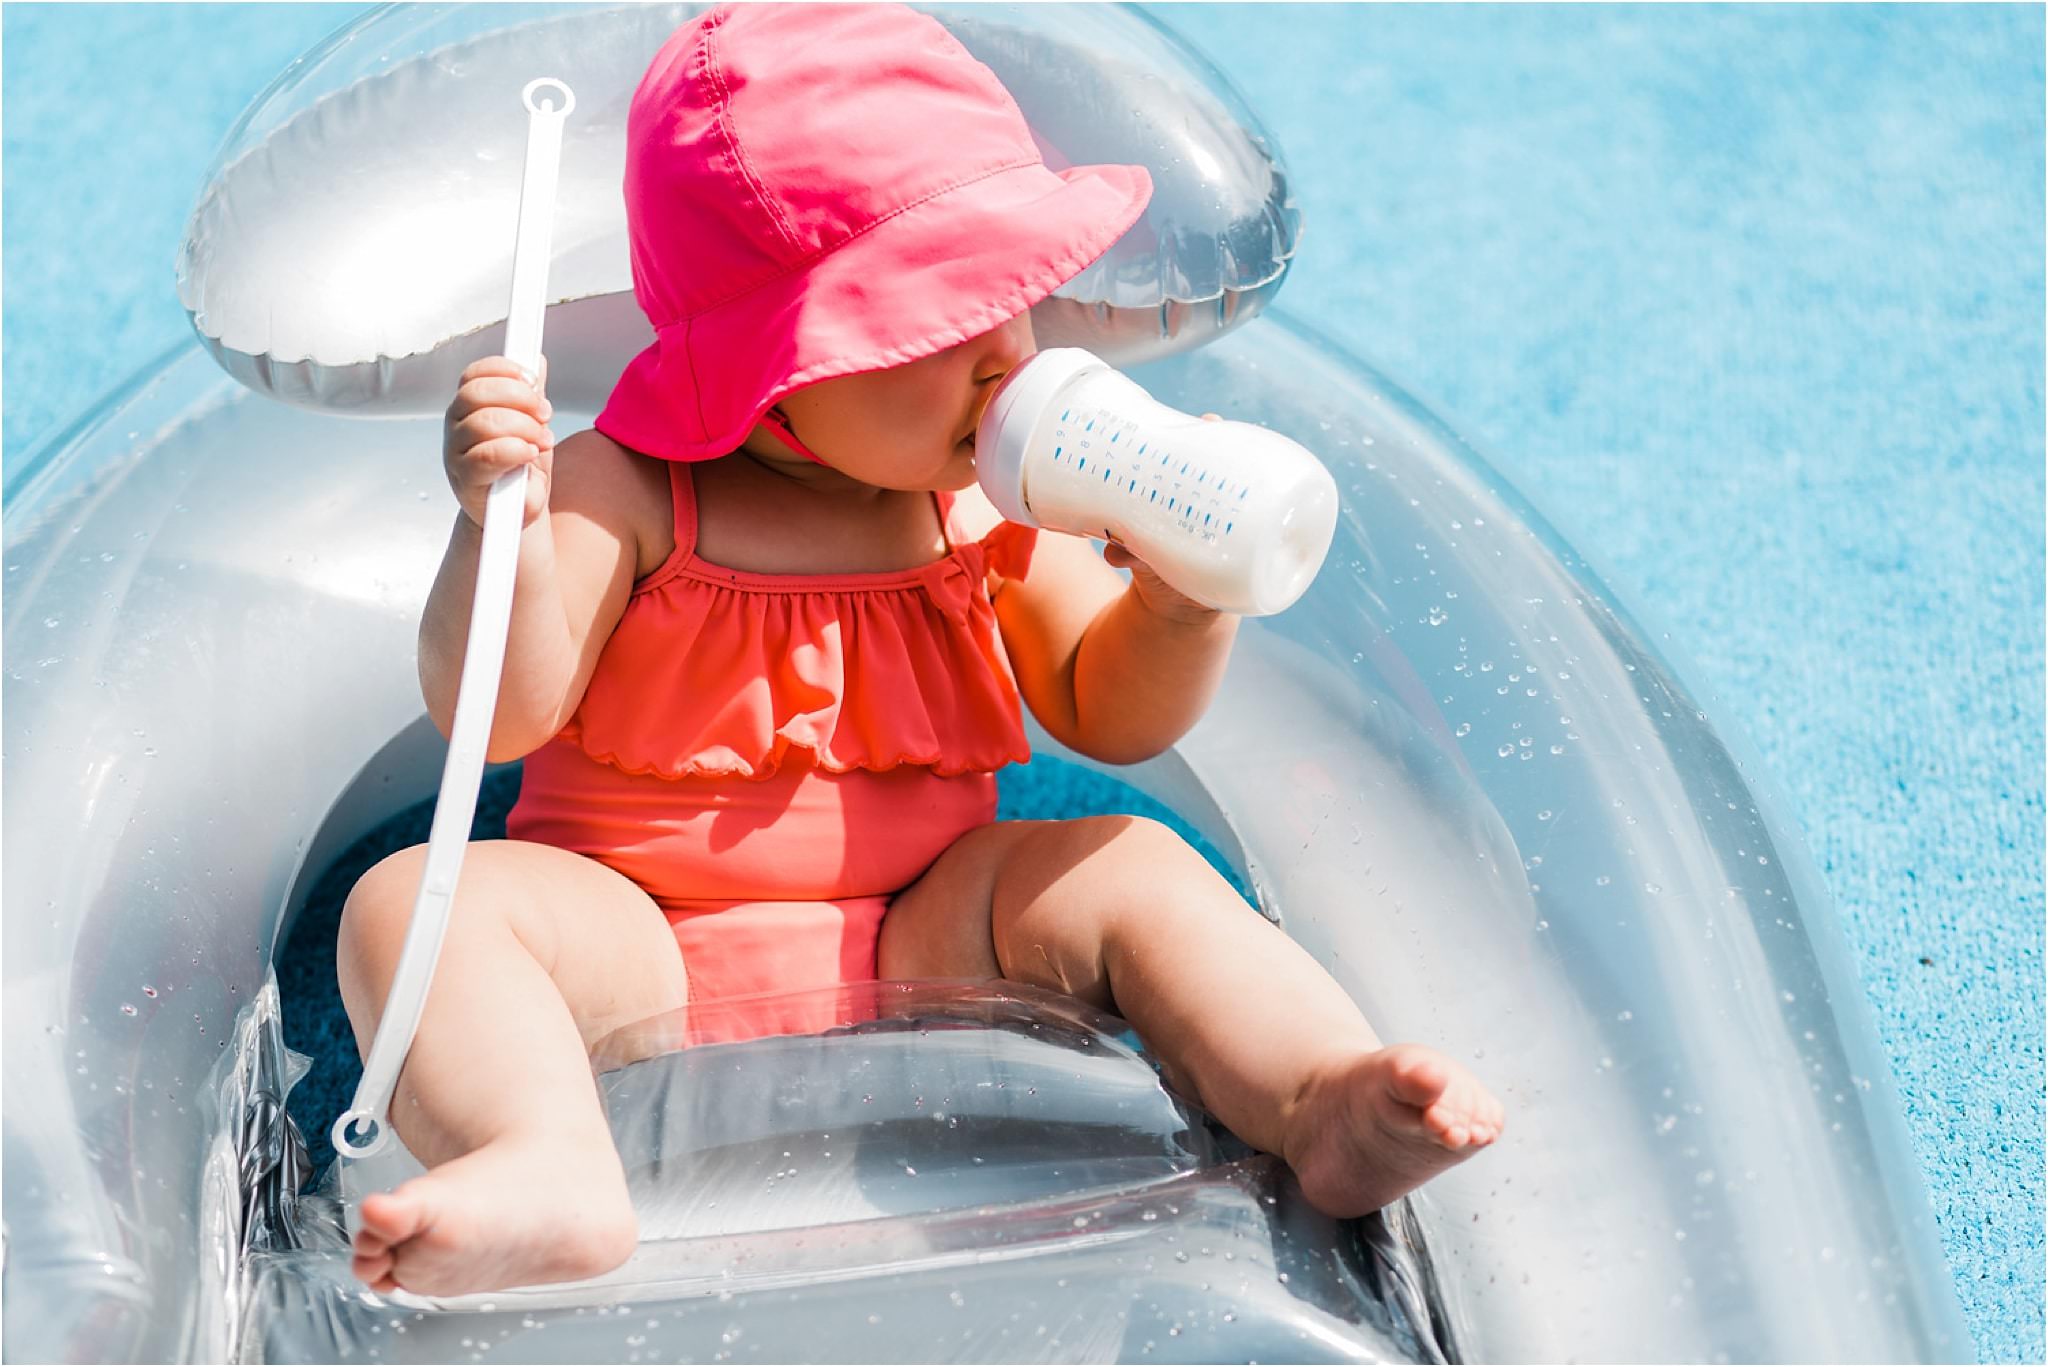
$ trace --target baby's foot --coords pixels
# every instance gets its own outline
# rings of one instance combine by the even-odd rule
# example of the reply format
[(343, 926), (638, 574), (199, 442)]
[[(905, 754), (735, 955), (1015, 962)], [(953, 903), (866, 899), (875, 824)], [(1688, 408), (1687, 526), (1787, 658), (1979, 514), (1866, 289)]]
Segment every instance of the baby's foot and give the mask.
[(1363, 1054), (1325, 1073), (1305, 1090), (1290, 1124), (1285, 1154), (1312, 1206), (1336, 1218), (1350, 1218), (1377, 1210), (1491, 1144), (1504, 1129), (1504, 1109), (1472, 1075), (1439, 1052), (1420, 1045), (1400, 1044)]
[(615, 1149), (603, 1138), (594, 1143), (500, 1139), (389, 1191), (366, 1196), (360, 1206), (361, 1228), (354, 1238), (352, 1272), (376, 1292), (400, 1288), (420, 1295), (445, 1296), (595, 1276), (620, 1265), (634, 1250), (638, 1230)]

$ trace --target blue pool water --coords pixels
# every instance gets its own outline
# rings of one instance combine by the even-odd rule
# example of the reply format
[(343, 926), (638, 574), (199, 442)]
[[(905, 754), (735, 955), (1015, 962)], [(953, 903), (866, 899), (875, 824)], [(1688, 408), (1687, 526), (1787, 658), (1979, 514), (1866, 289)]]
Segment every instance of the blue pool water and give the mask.
[[(1225, 7), (1162, 7), (1160, 14), (1228, 68), (1290, 155), (1309, 230), (1283, 304), (1406, 381), (1499, 462), (1665, 630), (1723, 717), (1752, 736), (1817, 854), (1840, 908), (1901, 1091), (1964, 1307), (1985, 1360), (2043, 1357), (2043, 13), (2038, 7)], [(286, 61), (359, 6), (11, 6), (0, 12), (4, 35), (4, 445), (11, 462), (188, 329), (172, 292), (172, 257), (192, 194), (231, 118)]]

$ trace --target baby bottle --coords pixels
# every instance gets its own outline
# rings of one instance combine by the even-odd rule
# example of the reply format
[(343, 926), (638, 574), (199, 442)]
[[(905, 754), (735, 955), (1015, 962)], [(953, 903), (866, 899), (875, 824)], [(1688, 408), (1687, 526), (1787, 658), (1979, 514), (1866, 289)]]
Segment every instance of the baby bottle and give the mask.
[(1204, 421), (1156, 402), (1142, 388), (1085, 349), (1054, 348), (1036, 354), (1007, 376), (979, 421), (975, 460), (980, 485), (1005, 518), (1022, 524), (1121, 542), (1177, 590), (1207, 606), (1243, 616), (1282, 612), (1303, 593), (1319, 569), (1333, 537), (1339, 499), (1333, 477), (1310, 452), (1279, 434), (1247, 423)]

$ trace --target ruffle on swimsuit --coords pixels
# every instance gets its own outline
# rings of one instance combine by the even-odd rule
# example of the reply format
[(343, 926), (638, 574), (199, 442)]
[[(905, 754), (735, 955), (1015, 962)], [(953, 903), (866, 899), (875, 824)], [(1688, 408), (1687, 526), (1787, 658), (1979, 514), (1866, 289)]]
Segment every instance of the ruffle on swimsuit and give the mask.
[(663, 564), (638, 584), (571, 721), (560, 734), (593, 758), (635, 775), (769, 777), (795, 755), (832, 774), (919, 764), (941, 775), (992, 771), (1030, 758), (1018, 694), (985, 587), (990, 573), (1021, 579), (1036, 545), (1037, 530), (1001, 520), (977, 539), (956, 524), (957, 499), (945, 491), (935, 494), (949, 552), (940, 560), (908, 570), (838, 575), (769, 574), (729, 569), (697, 558), (693, 467), (671, 465), (677, 548)]

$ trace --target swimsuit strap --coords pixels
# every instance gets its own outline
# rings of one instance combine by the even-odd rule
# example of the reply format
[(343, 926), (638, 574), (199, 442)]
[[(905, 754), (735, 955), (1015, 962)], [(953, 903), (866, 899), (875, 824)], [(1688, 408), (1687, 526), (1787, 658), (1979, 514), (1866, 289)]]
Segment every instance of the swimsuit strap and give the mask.
[(678, 563), (686, 562), (694, 553), (698, 532), (698, 519), (693, 470), (690, 462), (675, 461), (670, 463), (672, 522), (675, 550), (674, 560)]

